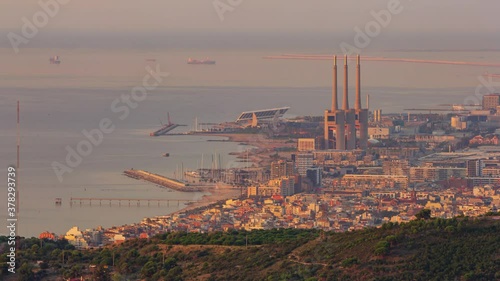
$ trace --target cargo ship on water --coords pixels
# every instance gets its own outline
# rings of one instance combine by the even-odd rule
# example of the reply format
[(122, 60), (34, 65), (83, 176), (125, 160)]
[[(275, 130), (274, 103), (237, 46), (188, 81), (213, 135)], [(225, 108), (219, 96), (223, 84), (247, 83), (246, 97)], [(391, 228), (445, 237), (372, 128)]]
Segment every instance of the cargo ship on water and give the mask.
[(204, 65), (215, 65), (216, 63), (216, 61), (215, 60), (211, 60), (207, 58), (208, 59), (202, 60), (198, 60), (190, 58), (189, 58), (187, 62), (187, 64)]
[(49, 58), (49, 63), (51, 64), (55, 64), (59, 65), (61, 62), (60, 58), (58, 57), (60, 56), (54, 56)]

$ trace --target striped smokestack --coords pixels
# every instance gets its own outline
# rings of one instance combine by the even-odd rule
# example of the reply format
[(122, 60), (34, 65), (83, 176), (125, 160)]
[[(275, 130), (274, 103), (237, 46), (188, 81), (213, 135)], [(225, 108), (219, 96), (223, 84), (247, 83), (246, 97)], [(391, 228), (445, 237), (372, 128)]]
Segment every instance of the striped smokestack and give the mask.
[(338, 110), (338, 105), (337, 86), (337, 60), (336, 55), (334, 55), (333, 60), (333, 68), (332, 87), (332, 105), (331, 109), (333, 113), (334, 112)]
[(349, 110), (348, 91), (348, 70), (347, 59), (347, 55), (345, 55), (344, 62), (344, 76), (343, 95), (343, 108), (341, 108), (345, 111)]
[(361, 102), (360, 83), (361, 78), (360, 69), (360, 55), (357, 55), (356, 75), (356, 89), (355, 104), (355, 108), (356, 110), (360, 110), (362, 108), (361, 106)]

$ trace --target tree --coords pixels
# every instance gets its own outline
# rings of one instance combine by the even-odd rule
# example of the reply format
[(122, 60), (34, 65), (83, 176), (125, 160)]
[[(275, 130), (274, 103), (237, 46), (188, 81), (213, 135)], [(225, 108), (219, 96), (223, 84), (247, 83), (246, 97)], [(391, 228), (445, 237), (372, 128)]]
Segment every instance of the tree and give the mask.
[(92, 280), (99, 281), (112, 281), (111, 276), (109, 272), (108, 266), (98, 265), (92, 275)]
[(153, 261), (149, 261), (142, 267), (141, 272), (142, 276), (146, 278), (152, 277), (156, 272), (157, 268), (156, 269), (156, 265)]
[(163, 265), (163, 268), (168, 271), (169, 270), (177, 266), (177, 260), (175, 258), (171, 257), (170, 257), (166, 259)]
[(178, 266), (175, 267), (169, 270), (167, 276), (166, 275), (167, 280), (178, 281), (182, 281), (182, 269)]
[(118, 273), (115, 273), (112, 278), (113, 281), (120, 281), (124, 279), (122, 275)]
[(74, 277), (75, 278), (81, 276), (83, 273), (83, 267), (80, 265), (73, 265), (70, 270), (70, 277)]
[(38, 252), (40, 248), (38, 244), (34, 244), (31, 246), (31, 250), (34, 254), (38, 253)]
[(381, 255), (381, 256), (385, 255), (389, 253), (389, 246), (390, 248), (389, 242), (382, 240), (384, 241), (380, 241), (376, 244), (374, 252), (377, 255)]
[(126, 274), (131, 273), (131, 269), (129, 265), (126, 261), (124, 261), (120, 263), (118, 267), (118, 271), (123, 274)]
[(49, 267), (48, 263), (44, 261), (44, 263), (43, 261), (40, 265), (40, 267), (43, 271), (43, 269), (48, 269)]
[(19, 269), (19, 275), (20, 275), (18, 280), (25, 281), (30, 281), (34, 279), (33, 266), (27, 263), (23, 263)]
[(429, 209), (423, 209), (420, 211), (415, 215), (418, 220), (427, 220), (431, 218), (431, 210)]

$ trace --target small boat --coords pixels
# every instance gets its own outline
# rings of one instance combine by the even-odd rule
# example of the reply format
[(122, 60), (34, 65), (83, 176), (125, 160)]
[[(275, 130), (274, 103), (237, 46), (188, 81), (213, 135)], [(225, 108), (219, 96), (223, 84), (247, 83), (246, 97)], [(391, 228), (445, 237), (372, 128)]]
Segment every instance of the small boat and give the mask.
[(163, 157), (169, 157), (171, 155), (169, 153), (165, 153), (164, 155), (163, 153)]
[(58, 57), (60, 56), (52, 56), (54, 57), (50, 57), (49, 60), (50, 64), (55, 64), (59, 65), (61, 62), (60, 58)]
[(189, 58), (187, 62), (187, 64), (191, 64), (200, 65), (200, 64), (205, 65), (215, 65), (217, 61), (209, 59), (208, 58), (204, 60), (200, 60)]

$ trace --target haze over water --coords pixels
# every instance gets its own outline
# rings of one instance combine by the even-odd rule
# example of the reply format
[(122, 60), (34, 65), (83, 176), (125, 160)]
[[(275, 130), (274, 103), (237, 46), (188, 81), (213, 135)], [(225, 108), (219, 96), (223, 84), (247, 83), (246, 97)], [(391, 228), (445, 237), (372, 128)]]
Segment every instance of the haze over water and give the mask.
[[(3, 167), (16, 162), (15, 103), (20, 99), (22, 136), (20, 182), (20, 202), (19, 235), (34, 236), (45, 230), (61, 234), (74, 225), (84, 228), (118, 225), (136, 222), (147, 216), (162, 215), (178, 210), (178, 206), (164, 207), (69, 207), (68, 198), (73, 197), (165, 198), (199, 199), (203, 194), (170, 192), (150, 184), (130, 179), (121, 175), (123, 170), (131, 168), (142, 169), (171, 176), (181, 164), (190, 169), (199, 168), (202, 153), (205, 154), (205, 167), (209, 167), (210, 155), (215, 152), (223, 154), (225, 168), (238, 165), (235, 158), (226, 154), (232, 151), (242, 151), (247, 148), (234, 143), (206, 142), (214, 137), (185, 136), (149, 137), (149, 132), (159, 127), (169, 112), (173, 122), (189, 126), (177, 128), (177, 132), (190, 129), (196, 116), (200, 122), (215, 122), (234, 121), (241, 111), (283, 106), (291, 106), (288, 116), (301, 115), (320, 115), (330, 102), (331, 61), (265, 60), (263, 56), (287, 53), (330, 53), (324, 45), (311, 46), (263, 43), (257, 48), (246, 48), (240, 44), (208, 44), (206, 49), (195, 42), (191, 45), (156, 45), (141, 41), (141, 47), (88, 46), (82, 43), (81, 48), (62, 44), (35, 46), (21, 50), (21, 54), (15, 56), (10, 48), (0, 49), (0, 121), (0, 160)], [(405, 108), (433, 108), (442, 103), (463, 103), (465, 98), (473, 93), (479, 82), (478, 77), (486, 71), (499, 73), (498, 69), (485, 67), (377, 62), (362, 63), (362, 80), (363, 94), (370, 93), (370, 109), (381, 109), (385, 112), (403, 112)], [(94, 149), (72, 173), (65, 175), (61, 184), (50, 167), (53, 161), (64, 162), (67, 145), (73, 147), (84, 138), (80, 131), (95, 129), (102, 118), (110, 118), (116, 126), (116, 131), (104, 137), (103, 143)], [(129, 94), (133, 87), (141, 84), (148, 65), (155, 67), (172, 74), (121, 122), (110, 108), (111, 103), (122, 94)], [(383, 50), (395, 49), (388, 47), (364, 51), (363, 55), (371, 56), (489, 62), (500, 62), (500, 52), (469, 51), (461, 52), (406, 51), (388, 52)], [(186, 65), (188, 57), (199, 59), (208, 57), (217, 61), (216, 66)], [(350, 61), (351, 97), (354, 95), (354, 63)], [(63, 62), (59, 65), (50, 65), (47, 58), (58, 54)], [(63, 197), (63, 205), (57, 208), (53, 202), (56, 197)], [(217, 39), (230, 42), (239, 38), (221, 36)], [(166, 159), (160, 155), (168, 151), (172, 156)], [(0, 209), (7, 209), (4, 200), (0, 202)], [(0, 219), (5, 219), (5, 212), (0, 212)]]

